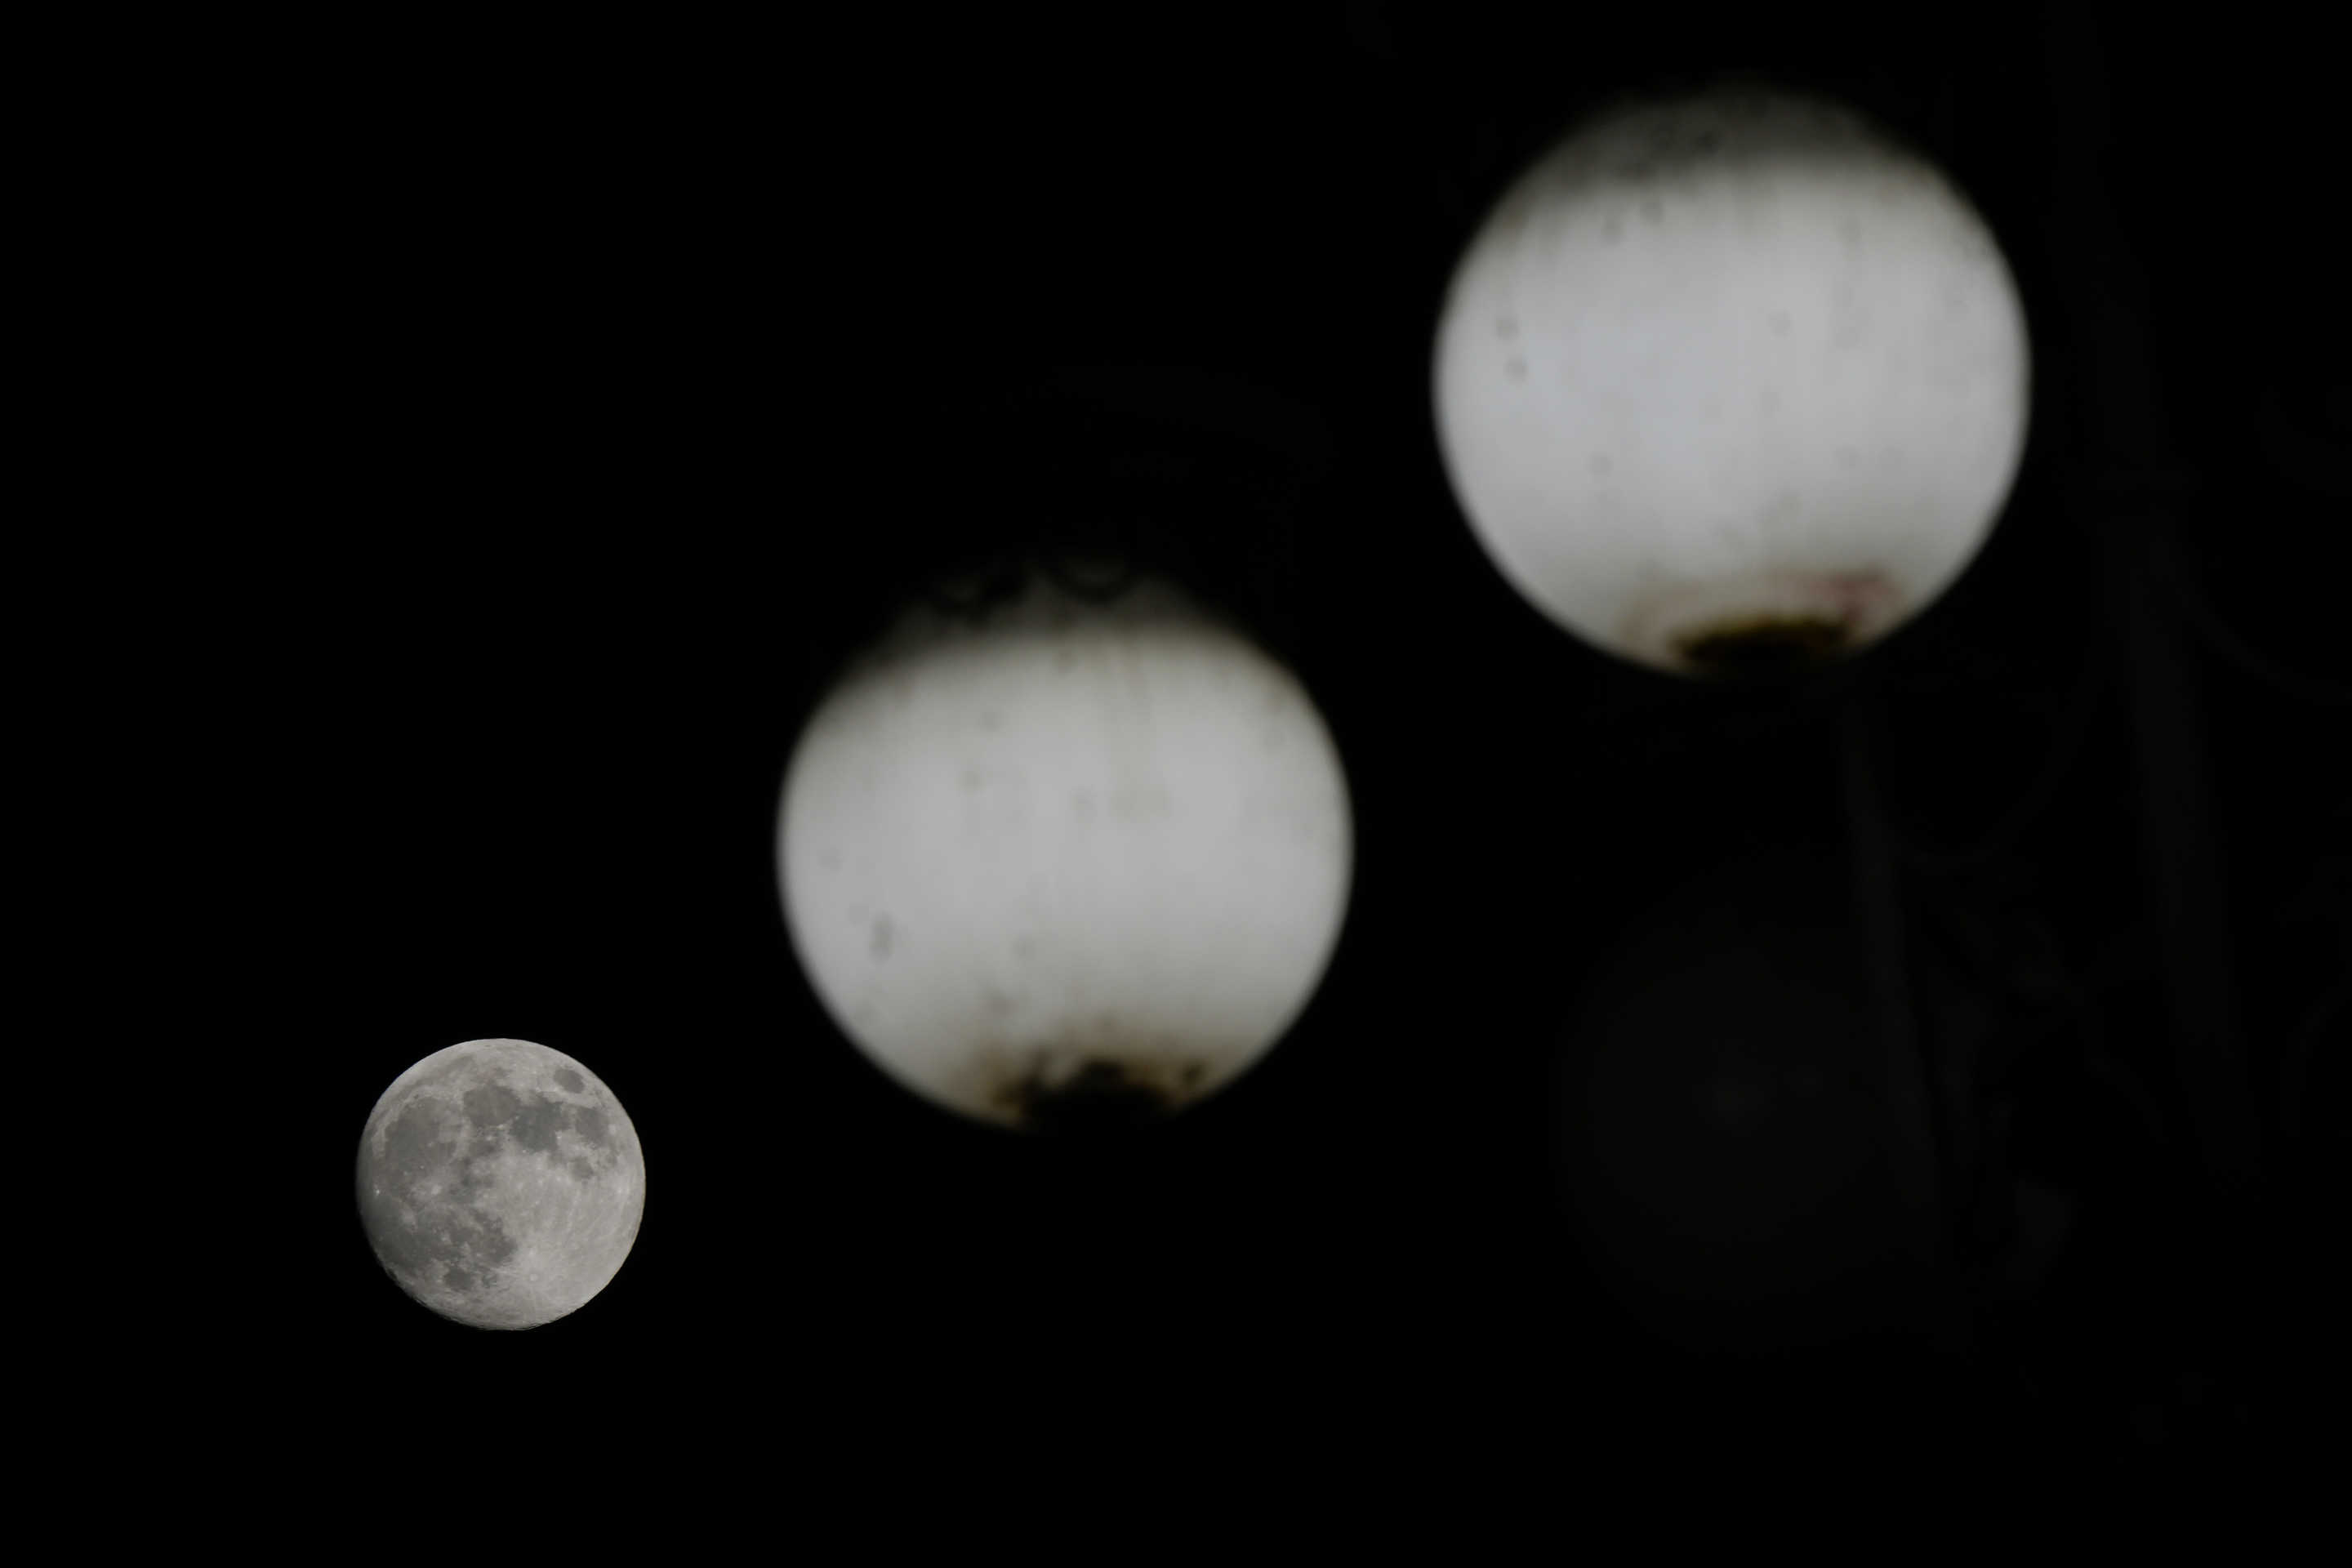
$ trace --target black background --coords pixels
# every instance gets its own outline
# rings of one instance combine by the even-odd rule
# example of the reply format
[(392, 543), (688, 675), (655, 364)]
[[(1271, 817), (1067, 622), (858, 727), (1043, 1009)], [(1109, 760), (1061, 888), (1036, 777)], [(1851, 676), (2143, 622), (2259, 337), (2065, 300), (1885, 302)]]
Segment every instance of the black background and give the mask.
[[(235, 491), (205, 562), (244, 585), (211, 637), (244, 656), (197, 753), (229, 786), (270, 924), (227, 974), (270, 1058), (278, 1232), (301, 1261), (251, 1355), (284, 1438), (347, 1400), (390, 1442), (434, 1439), (474, 1403), (631, 1431), (662, 1466), (761, 1462), (761, 1447), (950, 1467), (1172, 1451), (1208, 1430), (1305, 1458), (1360, 1442), (1394, 1454), (1675, 1467), (1883, 1458), (2023, 1471), (2273, 1447), (2294, 1430), (2314, 1125), (2343, 1103), (2288, 1047), (2343, 984), (2344, 711), (2254, 663), (2319, 676), (2341, 616), (2308, 546), (2346, 500), (2340, 286), (2315, 217), (2330, 189), (2312, 40), (2218, 37), (2147, 19), (2105, 32), (1983, 11), (1885, 35), (1760, 12), (1747, 18), (1394, 1), (1265, 16), (1184, 8), (1065, 19), (799, 21), (746, 29), (363, 30), (252, 41), (255, 63), (201, 106), (182, 244), (213, 355), (193, 390), (225, 418)], [(1849, 672), (1764, 693), (1704, 689), (1618, 667), (1544, 622), (1486, 563), (1446, 490), (1429, 420), (1428, 353), (1445, 278), (1473, 224), (1519, 166), (1592, 104), (1732, 69), (1845, 98), (1922, 147), (1979, 204), (2011, 257), (2034, 333), (2034, 419), (2025, 467), (1995, 537), (1953, 591)], [(1346, 759), (1358, 824), (1356, 882), (1340, 949), (1307, 1014), (1256, 1073), (1152, 1138), (1068, 1148), (966, 1128), (890, 1087), (832, 1026), (792, 959), (773, 888), (772, 816), (790, 745), (838, 664), (932, 575), (1086, 542), (1126, 548), (1241, 617), (1316, 694)], [(1716, 1356), (1611, 1289), (1556, 1185), (1562, 1064), (1580, 1060), (1574, 1010), (1647, 919), (1689, 931), (1751, 853), (1811, 855), (1787, 896), (1854, 948), (1838, 726), (1859, 684), (1906, 875), (1916, 956), (1990, 1015), (2022, 1167), (2082, 1205), (2067, 1258), (2032, 1303), (1985, 1315), (1971, 1354), (1932, 1356), (1882, 1322), (1766, 1361)], [(496, 1035), (542, 1041), (590, 1065), (628, 1107), (649, 1158), (644, 1230), (614, 1283), (576, 1315), (525, 1335), (461, 1330), (404, 1299), (370, 1257), (349, 1192), (357, 1130), (385, 1084), (444, 1045)], [(2196, 636), (2180, 690), (2212, 783), (2210, 817), (2158, 804), (2220, 858), (2244, 1062), (2270, 1140), (2264, 1182), (2226, 1200), (2200, 1172), (2170, 1057), (2124, 658), (2097, 526), (2114, 471), (2163, 469), (2186, 575), (2241, 653)], [(1963, 929), (2048, 942), (2095, 1005), (2068, 1014), (1969, 958)], [(1066, 366), (1160, 366), (1160, 416), (1036, 395)], [(2154, 1126), (2064, 1066), (2087, 1016), (2159, 1112)], [(1932, 861), (2024, 803), (2015, 832), (1964, 869)], [(2154, 424), (2116, 425), (2116, 387), (2150, 395)]]

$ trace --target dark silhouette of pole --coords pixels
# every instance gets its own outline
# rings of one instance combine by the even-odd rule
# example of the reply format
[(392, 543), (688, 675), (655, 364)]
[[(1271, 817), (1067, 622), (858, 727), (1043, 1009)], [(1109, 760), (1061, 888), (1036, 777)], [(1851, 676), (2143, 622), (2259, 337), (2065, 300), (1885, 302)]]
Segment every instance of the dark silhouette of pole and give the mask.
[(2109, 108), (2096, 21), (2075, 8), (2052, 7), (2045, 41), (2055, 133), (2049, 160), (2053, 250), (2067, 312), (2083, 332), (2074, 356), (2090, 482), (2076, 489), (2071, 503), (2090, 509), (2103, 546), (2111, 614), (2121, 648), (2137, 768), (2137, 818), (2149, 910), (2158, 945), (2174, 1069), (2207, 1180), (2220, 1192), (2234, 1190), (2255, 1176), (2259, 1126), (2231, 997), (2230, 931), (2219, 847), (2213, 829), (2207, 749), (2196, 668), (2176, 597), (2166, 590), (2178, 510), (2194, 495), (2189, 470), (2177, 460), (2149, 338), (2155, 324), (2141, 273), (2109, 205), (2097, 163)]
[(1896, 851), (1875, 778), (1870, 739), (1876, 702), (1870, 679), (1849, 684), (1838, 700), (1841, 786), (1855, 919), (1881, 1050), (1881, 1068), (1889, 1127), (1888, 1153), (1906, 1215), (1908, 1252), (1925, 1289), (1926, 1327), (1937, 1348), (1964, 1350), (1969, 1337), (1963, 1296), (1956, 1288), (1949, 1197), (1957, 1189), (1951, 1157), (1951, 1108), (1945, 1106), (1930, 1039), (1917, 1023)]

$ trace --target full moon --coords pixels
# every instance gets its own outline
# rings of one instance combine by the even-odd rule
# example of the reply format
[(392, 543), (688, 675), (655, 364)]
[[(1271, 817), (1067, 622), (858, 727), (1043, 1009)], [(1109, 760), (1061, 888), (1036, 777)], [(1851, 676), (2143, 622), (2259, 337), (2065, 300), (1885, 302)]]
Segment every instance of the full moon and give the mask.
[(1989, 226), (1941, 173), (1850, 110), (1799, 96), (1724, 90), (1609, 111), (1568, 136), (1510, 188), (1464, 251), (1441, 312), (1433, 386), (1442, 452), (1455, 495), (1482, 546), (1514, 588), (1549, 618), (1591, 645), (1646, 668), (1693, 677), (1782, 667), (1858, 651), (1916, 614), (1957, 579), (1988, 537), (2020, 468), (2028, 422), (2030, 343), (2019, 293)]
[(454, 1045), (424, 1058), (400, 1076), (377, 1101), (361, 1139), (357, 1165), (357, 1198), (365, 1232), (382, 1266), (409, 1296), (444, 1317), (483, 1329), (528, 1329), (577, 1311), (610, 1283), (632, 1248), (645, 1207), (645, 1171), (641, 1147), (630, 1119), (607, 1087), (572, 1058), (539, 1044), (514, 1039), (482, 1039)]
[(894, 1080), (932, 1103), (977, 1121), (1030, 1132), (1090, 1131), (1157, 1120), (1225, 1086), (1270, 1049), (1307, 1005), (1336, 945), (1351, 875), (1352, 816), (1339, 752), (1310, 698), (1286, 668), (1162, 583), (1146, 578), (1108, 604), (1075, 596), (1041, 578), (975, 623), (917, 611), (836, 686), (810, 719), (790, 763), (780, 808), (777, 867), (790, 933), (804, 973), (839, 1027)]

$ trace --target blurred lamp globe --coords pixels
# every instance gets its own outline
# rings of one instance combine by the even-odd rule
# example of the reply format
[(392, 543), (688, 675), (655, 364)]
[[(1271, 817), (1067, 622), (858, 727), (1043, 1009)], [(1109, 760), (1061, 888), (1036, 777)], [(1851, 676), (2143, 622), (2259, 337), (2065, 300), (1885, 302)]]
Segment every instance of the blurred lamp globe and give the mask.
[(1815, 99), (1745, 87), (1612, 107), (1571, 132), (1509, 188), (1461, 256), (1442, 312), (1433, 364), (1435, 414), (1445, 469), (1473, 531), (1503, 575), (1544, 615), (1593, 647), (1651, 669), (1693, 677), (1810, 666), (1872, 645), (1935, 600), (1966, 568), (1996, 523), (2021, 461), (2028, 422), (2030, 344), (2018, 289), (1988, 224), (1939, 171), (1853, 110)]
[(1169, 582), (1146, 574), (1108, 594), (1117, 574), (1034, 574), (1008, 595), (952, 614), (918, 605), (848, 669), (814, 712), (795, 746), (779, 809), (779, 885), (795, 952), (818, 997), (857, 1049), (905, 1089), (944, 1110), (1023, 1133), (1122, 1135), (1203, 1100), (1243, 1075), (1272, 1048), (1308, 1003), (1338, 943), (1352, 871), (1352, 812), (1339, 751), (1311, 698), (1290, 670)]

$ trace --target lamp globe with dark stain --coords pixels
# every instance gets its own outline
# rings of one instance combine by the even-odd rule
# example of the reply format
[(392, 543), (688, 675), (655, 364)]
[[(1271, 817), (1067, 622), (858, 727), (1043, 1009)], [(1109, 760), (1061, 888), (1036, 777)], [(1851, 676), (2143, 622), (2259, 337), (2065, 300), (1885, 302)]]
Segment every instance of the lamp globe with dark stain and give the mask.
[(1986, 220), (1942, 172), (1858, 112), (1819, 100), (1748, 86), (1620, 104), (1588, 120), (1526, 170), (1468, 241), (1449, 288), (1433, 353), (1434, 413), (1449, 481), (1475, 537), (1509, 584), (1547, 617), (1604, 653), (1665, 673), (1707, 679), (1783, 674), (1852, 656), (1885, 637), (1937, 599), (1972, 562), (2004, 508), (2026, 449), (2031, 370), (2028, 328), (2015, 279)]
[(442, 1316), (474, 1327), (513, 1330), (541, 1326), (576, 1311), (610, 1284), (629, 1254), (643, 1217), (646, 1184), (643, 1153), (634, 1125), (610, 1089), (581, 1063), (543, 1045), (515, 1039), (479, 1039), (452, 1046), (417, 1061), (385, 1090), (365, 1123), (357, 1158), (357, 1200), (364, 1232), (385, 1271), (412, 1299)]
[(1219, 1093), (1272, 1049), (1316, 991), (1340, 933), (1352, 865), (1352, 818), (1341, 757), (1314, 702), (1292, 672), (1170, 583), (1147, 575), (1100, 602), (1038, 576), (982, 616), (957, 619), (918, 608), (845, 674), (810, 718), (795, 748), (778, 813), (778, 878), (790, 933), (804, 973), (841, 1029), (874, 1064), (924, 1100), (975, 1121), (1030, 1134), (1124, 1137)]

